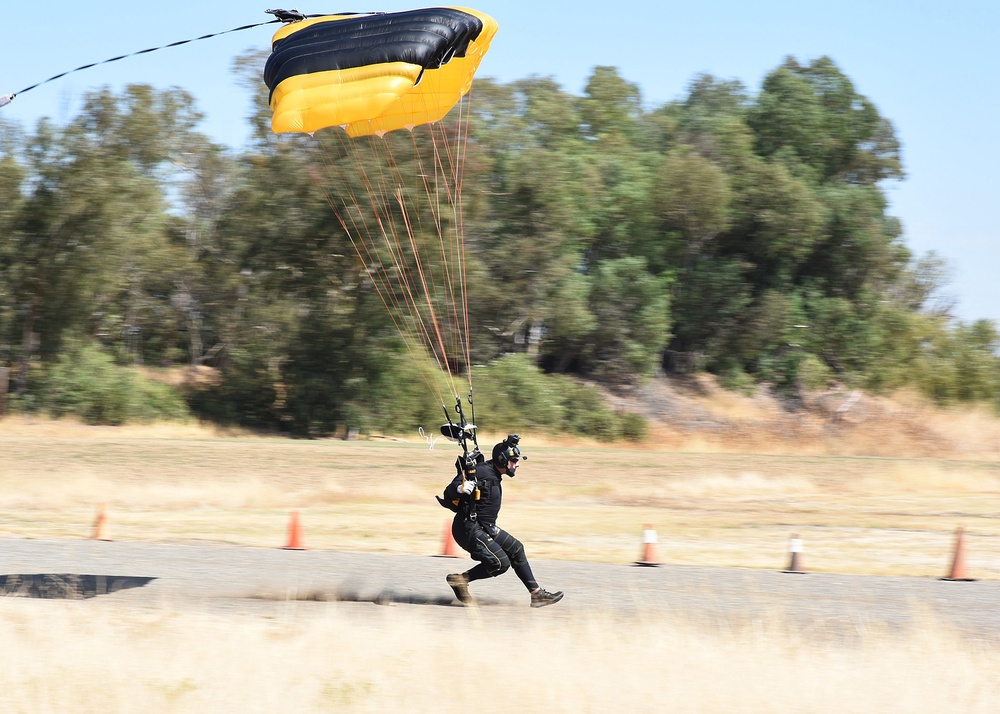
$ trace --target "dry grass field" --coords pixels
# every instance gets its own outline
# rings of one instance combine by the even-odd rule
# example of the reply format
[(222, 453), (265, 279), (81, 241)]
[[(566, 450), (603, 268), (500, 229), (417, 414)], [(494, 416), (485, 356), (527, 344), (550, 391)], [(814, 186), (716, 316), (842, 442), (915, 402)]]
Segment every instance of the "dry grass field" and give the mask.
[(473, 617), (474, 612), (456, 609), (450, 621), (399, 608), (377, 608), (367, 617), (357, 617), (332, 604), (309, 614), (293, 610), (274, 618), (169, 610), (128, 610), (99, 601), (28, 601), (10, 598), (0, 602), (0, 686), (4, 690), (2, 710), (11, 714), (146, 712), (152, 714), (237, 712), (251, 714), (339, 712), (445, 714), (483, 710), (501, 713), (524, 711), (657, 714), (833, 714), (883, 712), (906, 714), (993, 714), (1000, 699), (1000, 652), (926, 622), (904, 637), (868, 628), (850, 648), (817, 644), (815, 633), (798, 632), (779, 622), (754, 623), (741, 627), (695, 625), (676, 618), (652, 617), (639, 621), (597, 615), (569, 623), (548, 610), (509, 614), (502, 620)]
[[(480, 620), (459, 609), (450, 626), (405, 609), (383, 608), (369, 618), (352, 618), (337, 605), (275, 617), (129, 609), (112, 603), (35, 601), (0, 598), (0, 683), (5, 693), (2, 711), (295, 712), (466, 712), (479, 704), (481, 678), (496, 674), (502, 681), (488, 690), (492, 711), (633, 712), (993, 712), (1000, 697), (1000, 650), (947, 629), (930, 618), (907, 634), (865, 629), (851, 646), (833, 646), (780, 620), (714, 627), (677, 618), (621, 621), (609, 613), (571, 623), (539, 614)], [(647, 442), (632, 447), (522, 435), (527, 460), (507, 489), (501, 523), (526, 543), (530, 557), (628, 563), (639, 557), (644, 524), (657, 530), (659, 559), (665, 563), (780, 569), (788, 563), (788, 539), (795, 533), (804, 540), (803, 566), (810, 571), (880, 575), (942, 576), (949, 567), (956, 527), (964, 527), (969, 572), (978, 579), (1000, 579), (1000, 420), (985, 412), (947, 412), (903, 401), (869, 401), (836, 422), (775, 410), (757, 399), (710, 395), (677, 406), (713, 415), (711, 430), (658, 425)], [(456, 448), (443, 441), (430, 446), (416, 435), (360, 441), (279, 439), (179, 425), (116, 429), (10, 418), (0, 422), (0, 538), (87, 539), (101, 507), (107, 515), (104, 537), (119, 540), (224, 542), (272, 548), (284, 544), (290, 511), (300, 511), (306, 545), (318, 549), (418, 554), (439, 553), (448, 514), (432, 500), (452, 475)], [(478, 643), (487, 643), (491, 668), (480, 663)], [(482, 436), (489, 445), (503, 434)]]
[[(532, 557), (628, 563), (640, 556), (642, 530), (647, 523), (657, 531), (659, 559), (668, 563), (761, 568), (784, 567), (792, 534), (804, 540), (803, 568), (821, 572), (931, 576), (947, 574), (956, 528), (964, 527), (969, 569), (979, 579), (1000, 579), (1000, 419), (983, 412), (947, 412), (923, 406), (867, 406), (867, 416), (839, 425), (837, 433), (809, 434), (808, 416), (765, 410), (757, 400), (724, 394), (697, 403), (727, 427), (718, 434), (657, 428), (648, 441), (634, 447), (522, 435), (527, 459), (506, 490), (501, 523), (525, 542)], [(418, 554), (439, 553), (448, 513), (433, 500), (452, 475), (457, 448), (441, 439), (432, 447), (417, 435), (359, 441), (286, 439), (222, 433), (190, 424), (116, 429), (10, 418), (0, 423), (0, 537), (89, 538), (99, 509), (106, 513), (104, 537), (124, 540), (211, 541), (268, 547), (284, 544), (291, 510), (299, 510), (306, 544), (311, 548)], [(870, 455), (872, 443), (892, 444), (892, 454)], [(503, 434), (482, 435), (487, 448)]]

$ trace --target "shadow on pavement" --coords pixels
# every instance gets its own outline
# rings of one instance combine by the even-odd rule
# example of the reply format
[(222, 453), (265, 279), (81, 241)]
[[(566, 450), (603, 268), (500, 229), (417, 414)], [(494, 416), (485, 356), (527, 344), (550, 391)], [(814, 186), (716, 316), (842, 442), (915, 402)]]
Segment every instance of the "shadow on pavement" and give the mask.
[[(280, 593), (263, 592), (256, 595), (257, 599), (281, 601), (351, 602), (356, 603), (372, 603), (380, 605), (390, 605), (401, 604), (452, 607), (463, 607), (452, 595), (431, 596), (406, 590), (384, 589), (376, 594), (364, 594), (348, 587), (332, 590), (305, 590)], [(476, 604), (480, 606), (500, 605), (496, 600), (477, 598)]]
[[(451, 596), (428, 596), (406, 591), (383, 590), (375, 597), (366, 600), (383, 605), (401, 604), (461, 607), (460, 603)], [(488, 603), (478, 602), (482, 605)], [(363, 601), (359, 597), (358, 601)]]
[(146, 577), (69, 574), (9, 574), (0, 576), (0, 595), (8, 596), (51, 599), (85, 599), (129, 589), (143, 587), (156, 578)]

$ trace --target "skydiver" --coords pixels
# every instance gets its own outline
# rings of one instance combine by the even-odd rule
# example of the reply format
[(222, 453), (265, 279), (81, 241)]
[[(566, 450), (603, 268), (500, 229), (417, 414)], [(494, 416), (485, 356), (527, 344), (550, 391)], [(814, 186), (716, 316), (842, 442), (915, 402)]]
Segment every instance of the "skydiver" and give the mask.
[[(466, 572), (447, 575), (447, 582), (460, 602), (466, 605), (475, 605), (475, 600), (469, 590), (469, 582), (498, 576), (512, 568), (530, 594), (531, 607), (542, 607), (556, 603), (564, 597), (562, 592), (549, 592), (541, 588), (535, 579), (521, 542), (496, 524), (502, 501), (502, 476), (514, 477), (522, 456), (518, 447), (519, 435), (513, 434), (493, 447), (492, 459), (477, 465), (473, 479), (466, 480), (461, 470), (445, 489), (443, 502), (449, 503), (458, 502), (458, 509), (452, 524), (452, 533), (457, 544), (469, 553), (479, 563)], [(475, 495), (478, 488), (478, 501)]]

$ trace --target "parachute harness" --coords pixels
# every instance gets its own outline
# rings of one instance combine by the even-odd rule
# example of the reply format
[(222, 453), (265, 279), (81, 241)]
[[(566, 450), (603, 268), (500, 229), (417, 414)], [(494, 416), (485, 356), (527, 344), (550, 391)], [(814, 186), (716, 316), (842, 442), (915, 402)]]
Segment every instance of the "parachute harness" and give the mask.
[(16, 97), (38, 87), (65, 76), (79, 71), (114, 62), (138, 55), (146, 54), (163, 49), (175, 47), (197, 41), (209, 39), (223, 35), (277, 23), (288, 23), (300, 21), (313, 17), (318, 17), (327, 15), (306, 15), (296, 10), (286, 10), (274, 9), (265, 12), (275, 16), (274, 20), (237, 27), (232, 29), (174, 42), (162, 46), (145, 49), (81, 66), (61, 73), (13, 93), (0, 95), (0, 107), (7, 105)]

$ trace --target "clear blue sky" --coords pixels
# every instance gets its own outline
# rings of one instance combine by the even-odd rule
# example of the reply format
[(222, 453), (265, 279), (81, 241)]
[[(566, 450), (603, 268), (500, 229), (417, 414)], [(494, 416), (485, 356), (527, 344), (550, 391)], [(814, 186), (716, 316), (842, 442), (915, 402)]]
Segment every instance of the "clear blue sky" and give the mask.
[[(943, 2), (923, 0), (841, 0), (834, 2), (775, 0), (702, 0), (696, 3), (625, 0), (598, 3), (581, 0), (481, 0), (471, 5), (496, 17), (501, 28), (479, 72), (505, 82), (533, 75), (552, 76), (569, 92), (580, 93), (594, 65), (610, 65), (639, 87), (648, 106), (683, 97), (691, 80), (700, 73), (741, 81), (755, 94), (764, 76), (790, 54), (803, 63), (827, 54), (894, 125), (902, 144), (907, 180), (886, 184), (894, 215), (902, 219), (906, 243), (917, 255), (933, 250), (945, 258), (953, 270), (949, 290), (957, 300), (957, 315), (965, 321), (988, 317), (1000, 323), (1000, 239), (995, 204), (1000, 168), (1000, 144), (996, 135), (1000, 105), (999, 4), (988, 0)], [(17, 17), (8, 12), (4, 41), (0, 45), (0, 94), (16, 91), (70, 68), (133, 51), (270, 19), (263, 11), (284, 0), (174, 0), (168, 3), (140, 3), (115, 0), (33, 0), (22, 5)], [(128, 82), (147, 82), (164, 89), (177, 85), (192, 93), (206, 118), (202, 129), (218, 141), (237, 147), (246, 139), (250, 98), (232, 72), (232, 58), (248, 49), (268, 49), (273, 25), (148, 54), (73, 74), (20, 96), (0, 114), (31, 129), (41, 115), (62, 122), (77, 114), (83, 92), (105, 84), (118, 89)], [(304, 4), (296, 0), (298, 9), (307, 13), (412, 9), (420, 4), (383, 1), (370, 5)]]

